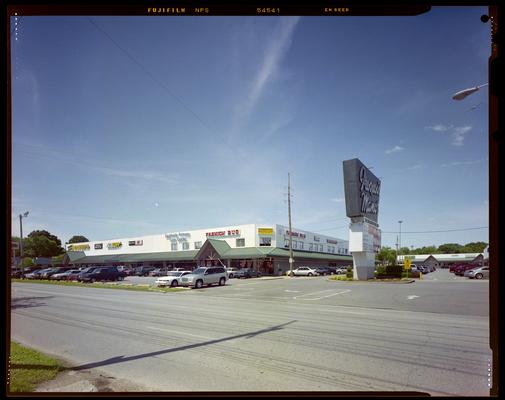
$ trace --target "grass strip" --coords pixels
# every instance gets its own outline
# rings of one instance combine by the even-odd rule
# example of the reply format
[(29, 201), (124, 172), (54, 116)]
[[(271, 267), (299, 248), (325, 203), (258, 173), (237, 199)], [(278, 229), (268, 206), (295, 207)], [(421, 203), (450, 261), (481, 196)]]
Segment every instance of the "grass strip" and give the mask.
[(54, 379), (58, 373), (66, 368), (57, 360), (47, 356), (35, 350), (27, 348), (11, 340), (10, 345), (10, 350), (9, 369), (7, 379), (10, 392), (33, 392), (39, 384)]
[(108, 289), (133, 290), (133, 291), (158, 292), (166, 293), (173, 292), (184, 291), (187, 289), (181, 288), (167, 288), (144, 286), (135, 286), (131, 284), (88, 283), (61, 281), (33, 280), (13, 279), (12, 278), (11, 282), (30, 283), (47, 284), (52, 285), (69, 286), (88, 287)]

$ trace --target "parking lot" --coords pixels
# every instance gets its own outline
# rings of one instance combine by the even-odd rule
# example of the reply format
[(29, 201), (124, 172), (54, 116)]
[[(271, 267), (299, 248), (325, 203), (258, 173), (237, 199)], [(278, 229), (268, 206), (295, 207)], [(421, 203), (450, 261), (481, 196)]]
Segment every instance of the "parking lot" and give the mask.
[[(438, 395), (485, 395), (487, 391), (487, 371), (489, 360), (489, 282), (455, 278), (445, 270), (438, 270), (420, 281), (404, 284), (330, 281), (325, 277), (231, 279), (225, 285), (170, 293), (142, 292), (20, 283), (12, 284), (12, 339), (61, 357), (82, 369), (91, 369), (159, 391), (288, 391), (362, 391), (413, 390)], [(131, 277), (130, 282), (153, 282), (156, 278)]]

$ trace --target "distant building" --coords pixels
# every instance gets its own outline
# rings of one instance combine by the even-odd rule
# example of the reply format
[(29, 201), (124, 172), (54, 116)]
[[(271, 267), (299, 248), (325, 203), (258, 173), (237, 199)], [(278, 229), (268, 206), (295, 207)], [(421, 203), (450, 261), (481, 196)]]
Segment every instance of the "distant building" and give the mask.
[[(413, 255), (409, 254), (408, 257), (411, 257), (411, 263), (415, 264), (424, 265), (432, 265), (436, 267), (448, 267), (453, 264), (472, 263), (480, 263), (484, 262), (485, 258), (484, 253), (462, 253), (458, 254), (435, 254)], [(400, 255), (396, 257), (399, 264), (403, 264), (405, 255)]]

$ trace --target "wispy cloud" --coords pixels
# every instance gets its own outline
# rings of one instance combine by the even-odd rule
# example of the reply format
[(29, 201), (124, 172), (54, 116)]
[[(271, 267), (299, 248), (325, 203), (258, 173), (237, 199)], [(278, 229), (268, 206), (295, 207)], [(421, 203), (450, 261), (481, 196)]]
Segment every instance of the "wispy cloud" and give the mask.
[(473, 160), (469, 161), (457, 161), (449, 163), (445, 163), (440, 166), (442, 167), (459, 166), (463, 165), (467, 165), (478, 164), (484, 161), (485, 160)]
[(392, 148), (385, 151), (386, 154), (390, 154), (402, 151), (404, 150), (404, 148), (400, 146), (397, 145)]
[(418, 164), (405, 168), (405, 170), (414, 170), (421, 169), (422, 167), (422, 165)]
[(336, 198), (332, 198), (331, 201), (334, 202), (341, 203), (345, 201), (345, 198), (341, 198), (340, 197)]
[(34, 155), (70, 164), (82, 169), (94, 171), (103, 175), (122, 178), (136, 178), (142, 181), (160, 182), (172, 185), (179, 183), (179, 176), (172, 174), (161, 173), (157, 171), (145, 170), (133, 170), (124, 168), (107, 166), (97, 160), (90, 160), (92, 162), (80, 161), (78, 154), (71, 154), (67, 151), (64, 151), (48, 147), (43, 145), (20, 142), (14, 142), (13, 144), (21, 147), (20, 151)]
[(280, 24), (274, 37), (267, 41), (268, 45), (265, 54), (258, 72), (253, 81), (249, 92), (246, 96), (246, 100), (238, 109), (238, 111), (234, 117), (235, 119), (232, 129), (232, 134), (239, 130), (245, 120), (254, 109), (259, 100), (262, 96), (265, 88), (278, 71), (281, 63), (291, 44), (294, 31), (301, 17), (291, 17), (287, 18), (279, 19)]
[(445, 132), (453, 128), (453, 125), (435, 124), (437, 125), (430, 126), (426, 126), (425, 129), (430, 129), (437, 132)]
[(471, 126), (465, 126), (463, 127), (458, 127), (454, 128), (454, 130), (451, 135), (452, 137), (452, 142), (451, 144), (455, 146), (462, 146), (465, 138), (465, 134), (469, 132), (472, 128)]
[(456, 127), (452, 125), (437, 124), (432, 126), (426, 126), (425, 129), (430, 129), (437, 132), (450, 133), (452, 138), (451, 145), (458, 147), (463, 146), (464, 142), (465, 136), (472, 128), (471, 126), (466, 126)]

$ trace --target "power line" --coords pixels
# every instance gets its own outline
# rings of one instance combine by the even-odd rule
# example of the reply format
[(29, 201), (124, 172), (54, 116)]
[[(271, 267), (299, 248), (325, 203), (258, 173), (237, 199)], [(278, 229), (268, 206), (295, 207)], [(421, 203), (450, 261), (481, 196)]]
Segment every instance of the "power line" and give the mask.
[[(486, 229), (490, 227), (486, 226), (485, 226), (483, 227), (466, 228), (462, 229), (442, 230), (422, 231), (408, 231), (406, 232), (402, 231), (402, 234), (406, 233), (410, 233), (414, 234), (419, 233), (437, 233), (448, 232), (465, 231), (482, 229)], [(396, 234), (399, 232), (395, 231), (383, 231), (381, 233), (392, 234)]]
[(94, 26), (101, 32), (118, 48), (132, 61), (137, 65), (157, 84), (166, 91), (178, 102), (197, 119), (200, 123), (212, 133), (216, 135), (216, 133), (188, 106), (176, 95), (164, 84), (160, 81), (142, 64), (138, 61), (127, 51), (122, 47), (104, 30), (93, 21), (90, 17), (86, 17), (93, 26)]

